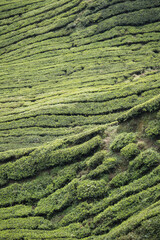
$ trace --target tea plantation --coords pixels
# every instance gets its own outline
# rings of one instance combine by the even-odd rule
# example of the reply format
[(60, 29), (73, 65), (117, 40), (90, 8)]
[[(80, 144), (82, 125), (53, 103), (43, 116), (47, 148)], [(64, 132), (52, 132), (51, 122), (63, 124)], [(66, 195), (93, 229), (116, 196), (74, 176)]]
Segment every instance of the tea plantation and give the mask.
[(33, 239), (72, 240), (158, 240), (160, 235), (160, 0), (37, 0), (0, 0), (0, 188), (0, 240), (29, 240)]

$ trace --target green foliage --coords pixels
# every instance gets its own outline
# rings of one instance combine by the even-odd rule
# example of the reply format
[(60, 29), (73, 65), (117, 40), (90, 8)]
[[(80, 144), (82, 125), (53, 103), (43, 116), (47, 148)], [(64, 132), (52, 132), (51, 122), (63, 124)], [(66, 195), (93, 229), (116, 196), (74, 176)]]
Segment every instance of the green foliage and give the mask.
[[(24, 229), (16, 229), (4, 230), (0, 232), (0, 238), (5, 239), (14, 239), (19, 240), (23, 238), (24, 236), (28, 239), (42, 239), (40, 238), (48, 239), (46, 238), (52, 239), (57, 238), (61, 239), (66, 238), (69, 240), (74, 240), (78, 239), (74, 236), (78, 235), (77, 236), (83, 231), (83, 229), (79, 230), (81, 225), (78, 223), (76, 223), (71, 226), (49, 231), (45, 230), (41, 230), (35, 229), (36, 230)], [(84, 230), (85, 232), (85, 229)]]
[(158, 167), (151, 172), (151, 173), (146, 175), (141, 178), (134, 181), (125, 186), (119, 186), (119, 188), (115, 189), (111, 188), (113, 189), (108, 190), (109, 194), (109, 196), (99, 201), (93, 205), (90, 211), (91, 217), (93, 214), (96, 215), (100, 212), (104, 211), (107, 207), (114, 204), (118, 202), (122, 199), (128, 196), (131, 196), (142, 191), (159, 183), (160, 181), (159, 172), (160, 174), (160, 166), (158, 166)]
[(118, 120), (120, 122), (122, 122), (134, 117), (135, 117), (143, 113), (144, 112), (153, 112), (157, 110), (158, 108), (159, 110), (160, 102), (160, 97), (159, 95), (155, 97), (144, 103), (133, 108), (126, 113), (119, 117)]
[(159, 216), (160, 204), (159, 200), (157, 203), (155, 203), (148, 207), (143, 210), (137, 214), (134, 215), (129, 218), (121, 224), (113, 229), (107, 234), (106, 234), (99, 238), (100, 239), (108, 238), (112, 240), (119, 237), (119, 236), (123, 236), (127, 234), (128, 232), (132, 231), (138, 227), (142, 222), (155, 216)]
[(107, 188), (106, 187), (106, 182), (103, 180), (99, 180), (95, 181), (91, 180), (85, 180), (79, 183), (81, 184), (78, 184), (77, 189), (77, 198), (80, 200), (86, 199), (90, 199), (98, 197), (101, 197), (105, 195), (106, 193)]
[(62, 187), (63, 186), (68, 182), (72, 180), (76, 177), (76, 174), (79, 168), (80, 168), (80, 164), (78, 163), (74, 164), (70, 165), (72, 166), (67, 166), (65, 167), (61, 170), (59, 170), (57, 176), (54, 177), (53, 182), (49, 187), (52, 186), (50, 187), (54, 190), (58, 190), (57, 189)]
[(94, 216), (103, 211), (108, 207), (113, 205), (113, 204), (117, 203), (124, 198), (135, 195), (136, 194), (159, 183), (160, 181), (160, 166), (156, 167), (151, 173), (137, 180), (136, 180), (125, 186), (120, 186), (122, 187), (113, 190), (113, 188), (107, 191), (107, 198), (106, 196), (102, 199), (91, 203), (83, 202), (77, 205), (72, 205), (71, 210), (69, 207), (65, 216), (60, 221), (57, 225), (57, 227), (63, 225), (67, 225), (73, 222), (80, 222), (87, 218), (93, 217), (94, 214)]
[(65, 215), (59, 223), (58, 225), (61, 226), (69, 225), (70, 223), (77, 222), (77, 221), (80, 222), (82, 221), (89, 216), (90, 212), (90, 208), (91, 208), (93, 204), (91, 203), (92, 204), (87, 203), (87, 201), (86, 201), (84, 202), (83, 202), (79, 204), (73, 208), (72, 209), (69, 213)]
[[(99, 234), (104, 232), (108, 232), (114, 225), (115, 228), (116, 223), (120, 222), (124, 219), (126, 219), (132, 215), (134, 214), (132, 213), (138, 212), (144, 208), (148, 207), (155, 202), (158, 197), (160, 193), (160, 186), (159, 184), (147, 190), (143, 191), (142, 192), (129, 197), (124, 199), (120, 201), (116, 204), (107, 208), (101, 213), (95, 217), (93, 221), (95, 230), (94, 231), (95, 234)], [(142, 199), (144, 200), (142, 202), (141, 198)]]
[(90, 171), (89, 174), (88, 173), (86, 177), (89, 178), (93, 179), (94, 178), (102, 176), (102, 174), (107, 173), (105, 174), (109, 173), (108, 174), (114, 170), (118, 164), (119, 161), (117, 161), (119, 160), (113, 157), (108, 157), (110, 158), (105, 157), (103, 161), (103, 163), (98, 166), (93, 170)]
[(153, 120), (149, 122), (147, 128), (145, 130), (146, 135), (149, 137), (154, 137), (159, 135), (160, 133), (160, 120), (156, 119), (157, 120)]
[(33, 210), (31, 206), (21, 205), (15, 205), (15, 206), (4, 208), (0, 208), (0, 219), (6, 219), (20, 217), (27, 217), (31, 215), (33, 215)]
[(25, 155), (29, 155), (34, 149), (30, 148), (32, 149), (25, 149), (11, 150), (4, 152), (0, 152), (0, 162), (14, 161), (15, 160)]
[(137, 144), (133, 143), (129, 143), (129, 144), (122, 148), (120, 152), (121, 152), (121, 155), (125, 158), (130, 160), (131, 159), (136, 156), (140, 153), (140, 149), (139, 151)]
[(109, 184), (111, 187), (112, 188), (118, 187), (126, 185), (129, 181), (130, 180), (130, 176), (129, 172), (125, 171), (120, 173), (119, 173), (111, 180)]
[(4, 188), (0, 189), (0, 206), (12, 205), (13, 204), (17, 203), (30, 202), (37, 200), (50, 193), (53, 192), (54, 188), (49, 189), (49, 187), (52, 183), (53, 181), (52, 179), (53, 177), (47, 173), (43, 173), (35, 179), (34, 179), (31, 181), (27, 181), (23, 183), (14, 183)]
[(119, 151), (128, 144), (131, 143), (136, 142), (136, 134), (134, 133), (122, 133), (118, 135), (117, 135), (113, 141), (110, 146), (110, 149), (114, 151)]
[(100, 146), (101, 142), (101, 138), (98, 136), (93, 138), (87, 142), (84, 143), (73, 147), (61, 149), (60, 150), (52, 151), (52, 149), (48, 149), (48, 151), (40, 151), (36, 150), (33, 152), (27, 157), (23, 157), (17, 160), (16, 162), (12, 163), (10, 162), (0, 167), (1, 176), (0, 179), (0, 185), (4, 185), (6, 183), (11, 179), (15, 180), (19, 180), (23, 178), (35, 175), (35, 174), (41, 170), (47, 169), (47, 168), (59, 165), (63, 165), (67, 163), (72, 163), (86, 156), (87, 155), (91, 154), (92, 151)]
[(117, 174), (109, 183), (110, 187), (114, 188), (115, 187), (119, 187), (125, 185), (131, 181), (132, 181), (141, 177), (149, 172), (157, 166), (158, 166), (160, 162), (160, 158), (159, 153), (154, 150), (150, 149), (149, 149), (142, 152), (133, 160), (129, 162), (128, 170), (125, 171)]
[[(79, 239), (128, 239), (141, 240), (145, 238), (157, 240), (159, 236), (159, 194), (160, 190), (159, 125), (160, 113), (156, 114), (160, 107), (160, 66), (159, 62), (160, 56), (160, 0), (138, 0), (130, 1), (122, 0), (100, 1), (92, 0), (29, 0), (0, 0), (0, 60), (1, 64), (0, 69), (0, 169), (0, 206), (0, 230), (0, 239), (60, 239), (74, 240)], [(122, 127), (117, 128), (118, 121)], [(140, 153), (138, 147), (142, 150), (148, 149)], [(114, 127), (108, 128), (109, 124)]]
[(150, 171), (155, 167), (159, 165), (160, 161), (160, 157), (159, 153), (154, 150), (150, 149), (149, 149), (140, 153), (134, 160), (129, 163), (129, 172), (134, 174), (138, 176), (141, 176)]
[(51, 215), (52, 214), (56, 211), (60, 210), (67, 207), (73, 202), (76, 197), (77, 185), (77, 179), (72, 180), (69, 184), (62, 188), (57, 190), (46, 198), (43, 198), (39, 201), (35, 210), (35, 214), (37, 215), (42, 214), (47, 214)]
[(51, 229), (52, 225), (49, 220), (47, 220), (41, 217), (29, 217), (27, 218), (12, 218), (5, 220), (3, 220), (1, 221), (0, 230), (9, 229), (22, 229), (20, 228), (27, 229)]
[(96, 166), (101, 164), (106, 154), (106, 151), (98, 151), (100, 152), (96, 152), (86, 163), (87, 166), (92, 169), (93, 168), (97, 167)]
[(143, 221), (142, 221), (141, 225), (137, 230), (136, 228), (136, 232), (140, 237), (140, 239), (145, 239), (143, 238), (150, 240), (148, 239), (152, 239), (155, 240), (159, 238), (160, 232), (160, 216), (158, 215), (157, 215)]

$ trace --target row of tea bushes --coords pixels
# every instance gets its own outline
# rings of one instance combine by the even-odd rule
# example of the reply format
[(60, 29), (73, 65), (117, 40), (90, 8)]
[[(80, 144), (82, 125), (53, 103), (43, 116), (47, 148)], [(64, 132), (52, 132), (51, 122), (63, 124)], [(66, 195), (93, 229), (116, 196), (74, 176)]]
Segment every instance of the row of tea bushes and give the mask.
[(7, 183), (11, 180), (19, 180), (28, 177), (33, 176), (38, 173), (38, 172), (46, 169), (50, 167), (67, 164), (75, 162), (92, 153), (95, 149), (99, 147), (101, 143), (101, 138), (100, 136), (96, 136), (87, 142), (81, 144), (73, 147), (61, 149), (54, 151), (53, 150), (40, 152), (42, 151), (36, 151), (32, 153), (27, 157), (23, 157), (12, 163), (12, 162), (7, 163), (0, 166), (1, 176), (1, 186), (2, 186)]
[[(134, 232), (138, 227), (142, 225), (143, 227), (143, 223), (155, 217), (157, 217), (157, 219), (159, 219), (160, 203), (160, 201), (156, 201), (158, 202), (154, 203), (150, 206), (139, 212), (139, 213), (129, 217), (128, 219), (123, 221), (119, 226), (117, 226), (110, 231), (109, 233), (101, 235), (102, 236), (96, 236), (95, 239), (102, 240), (107, 238), (113, 240), (116, 238), (119, 239), (120, 235), (122, 238), (127, 235), (126, 234)], [(153, 239), (157, 239), (157, 231), (152, 233), (154, 234), (152, 235)], [(144, 239), (144, 235), (140, 233), (138, 236), (139, 238), (140, 236), (140, 240)], [(85, 238), (85, 240), (90, 240), (95, 238), (92, 237), (87, 237), (89, 238)], [(138, 238), (134, 238), (132, 238), (135, 240)], [(158, 221), (158, 225), (159, 227), (159, 223)], [(135, 236), (137, 237), (137, 235)]]
[[(160, 166), (158, 166), (150, 173), (132, 182), (125, 186), (121, 186), (120, 188), (114, 189), (110, 189), (106, 187), (106, 190), (105, 197), (100, 200), (91, 203), (83, 200), (83, 202), (71, 208), (71, 209), (62, 219), (58, 224), (57, 222), (57, 226), (62, 226), (67, 225), (74, 222), (80, 221), (80, 222), (87, 218), (94, 216), (103, 211), (110, 206), (112, 206), (117, 203), (123, 199), (130, 196), (131, 197), (138, 193), (140, 193), (145, 190), (157, 185), (160, 181), (159, 173), (160, 171)], [(83, 209), (80, 212), (79, 209)]]
[(151, 99), (144, 103), (134, 107), (124, 114), (121, 115), (118, 119), (119, 122), (122, 122), (127, 120), (133, 117), (135, 117), (145, 112), (153, 112), (159, 109), (160, 103), (160, 97), (159, 95)]
[(155, 203), (158, 198), (159, 198), (160, 190), (160, 184), (157, 185), (149, 189), (145, 190), (140, 193), (134, 195), (124, 199), (120, 201), (116, 204), (112, 206), (107, 208), (93, 219), (93, 228), (96, 230), (92, 231), (96, 234), (99, 234), (105, 232), (107, 232), (114, 226), (118, 223), (120, 223), (127, 218), (131, 216), (136, 212), (138, 212), (143, 209), (150, 206), (151, 204)]
[(51, 229), (52, 226), (50, 221), (45, 219), (42, 217), (29, 217), (25, 218), (10, 218), (5, 220), (1, 220), (0, 230), (11, 229), (43, 229), (47, 229), (47, 230)]

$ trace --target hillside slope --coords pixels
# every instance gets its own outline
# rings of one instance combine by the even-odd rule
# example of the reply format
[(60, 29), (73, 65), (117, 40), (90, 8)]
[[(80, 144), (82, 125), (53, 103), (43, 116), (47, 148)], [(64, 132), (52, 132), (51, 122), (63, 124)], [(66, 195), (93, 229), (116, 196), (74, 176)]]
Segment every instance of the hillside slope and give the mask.
[(157, 240), (160, 234), (160, 201), (160, 153), (160, 52), (160, 0), (134, 0), (130, 1), (124, 0), (47, 0), (43, 1), (39, 0), (1, 0), (0, 5), (0, 84), (0, 187), (0, 239), (99, 239), (138, 240), (149, 239)]

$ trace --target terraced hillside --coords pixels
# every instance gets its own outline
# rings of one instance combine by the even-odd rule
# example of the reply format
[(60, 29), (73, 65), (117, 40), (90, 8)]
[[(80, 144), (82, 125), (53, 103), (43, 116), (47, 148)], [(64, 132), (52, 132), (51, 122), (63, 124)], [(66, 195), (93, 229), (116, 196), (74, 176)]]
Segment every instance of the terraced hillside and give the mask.
[(68, 239), (109, 240), (113, 239), (122, 240), (158, 240), (160, 235), (160, 40), (160, 0), (27, 0), (0, 0), (0, 7), (0, 143), (0, 239)]

